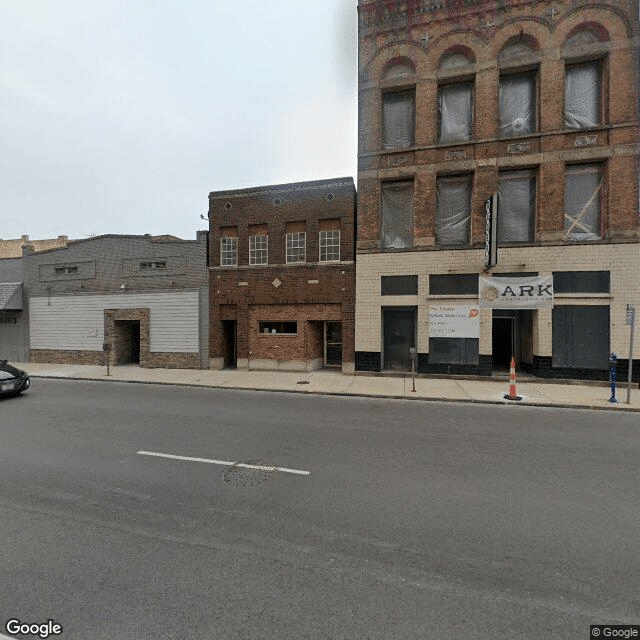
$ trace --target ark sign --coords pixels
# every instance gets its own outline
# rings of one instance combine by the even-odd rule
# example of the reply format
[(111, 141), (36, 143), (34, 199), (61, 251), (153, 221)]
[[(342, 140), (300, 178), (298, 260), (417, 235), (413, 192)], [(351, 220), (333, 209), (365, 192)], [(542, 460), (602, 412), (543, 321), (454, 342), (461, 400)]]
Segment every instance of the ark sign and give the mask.
[(542, 277), (502, 277), (490, 278), (479, 276), (479, 308), (518, 309), (552, 308), (554, 297), (552, 276)]

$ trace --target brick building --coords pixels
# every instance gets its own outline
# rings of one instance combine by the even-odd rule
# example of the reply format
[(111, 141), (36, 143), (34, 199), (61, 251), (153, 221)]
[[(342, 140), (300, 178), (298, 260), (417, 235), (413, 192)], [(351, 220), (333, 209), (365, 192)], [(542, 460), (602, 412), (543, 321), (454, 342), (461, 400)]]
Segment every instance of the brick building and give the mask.
[(354, 338), (355, 278), (354, 245), (355, 189), (353, 178), (334, 179), (216, 192), (209, 194), (210, 246), (209, 276), (211, 308), (210, 329), (210, 368), (274, 369), (309, 371), (325, 366), (341, 366), (344, 372), (354, 371)]
[[(409, 368), (409, 347), (417, 347), (419, 372), (485, 374), (506, 367), (513, 354), (519, 367), (546, 377), (605, 378), (608, 374), (608, 353), (617, 351), (624, 376), (630, 331), (624, 320), (627, 303), (640, 308), (640, 223), (638, 213), (638, 2), (615, 0), (596, 4), (573, 1), (361, 0), (359, 7), (359, 122), (356, 329), (356, 370), (373, 371)], [(636, 340), (634, 359), (640, 359), (640, 340)], [(634, 378), (640, 374), (640, 360), (635, 360)]]
[(110, 363), (114, 365), (134, 363), (144, 367), (208, 368), (208, 341), (207, 231), (198, 231), (196, 240), (184, 240), (171, 236), (151, 236), (107, 235), (69, 242), (66, 247), (33, 253), (26, 247), (23, 259), (24, 281), (29, 317), (30, 361), (35, 362), (105, 364), (103, 342), (110, 344)]
[(55, 239), (42, 239), (30, 240), (28, 235), (23, 235), (18, 239), (8, 239), (6, 240), (0, 239), (0, 259), (11, 258), (21, 258), (23, 247), (29, 245), (33, 251), (39, 251), (66, 246), (68, 240), (68, 236), (59, 236)]

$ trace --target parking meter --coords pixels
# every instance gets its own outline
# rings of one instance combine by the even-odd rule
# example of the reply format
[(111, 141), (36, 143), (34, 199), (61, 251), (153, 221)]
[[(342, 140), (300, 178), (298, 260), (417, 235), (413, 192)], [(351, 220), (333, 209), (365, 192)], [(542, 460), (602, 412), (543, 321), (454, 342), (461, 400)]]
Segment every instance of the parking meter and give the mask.
[(106, 362), (107, 372), (107, 376), (111, 375), (110, 374), (109, 367), (109, 351), (111, 350), (111, 346), (110, 343), (105, 341), (104, 343), (103, 341), (103, 351), (105, 352)]
[(610, 375), (611, 391), (611, 396), (608, 401), (615, 404), (617, 401), (615, 394), (616, 390), (616, 377), (617, 355), (612, 351), (609, 356)]
[(412, 392), (415, 392), (415, 373), (417, 357), (417, 352), (416, 348), (412, 347), (409, 349), (410, 353), (410, 358), (412, 370)]

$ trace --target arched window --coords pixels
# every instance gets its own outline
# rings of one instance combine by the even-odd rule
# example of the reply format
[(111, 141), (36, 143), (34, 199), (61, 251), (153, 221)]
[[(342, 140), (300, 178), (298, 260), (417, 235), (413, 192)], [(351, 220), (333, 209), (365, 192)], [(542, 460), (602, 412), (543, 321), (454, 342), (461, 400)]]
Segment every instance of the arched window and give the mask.
[(499, 66), (506, 71), (501, 73), (499, 84), (499, 132), (501, 137), (514, 137), (534, 133), (537, 129), (537, 116), (536, 112), (537, 94), (537, 67), (531, 68), (536, 45), (534, 39), (522, 33), (507, 42), (498, 55)]
[(412, 63), (407, 60), (402, 60), (402, 61), (391, 64), (385, 72), (383, 78), (386, 80), (395, 80), (407, 78), (410, 78), (415, 75), (415, 70)]
[(413, 63), (407, 58), (394, 59), (383, 74), (384, 88), (382, 95), (382, 148), (386, 150), (402, 149), (412, 147), (415, 143), (415, 85), (415, 68)]
[(602, 96), (603, 72), (602, 48), (600, 44), (608, 39), (608, 34), (604, 28), (594, 23), (582, 25), (571, 32), (566, 40), (564, 48), (565, 56), (570, 58), (573, 52), (583, 54), (593, 52), (593, 59), (574, 63), (569, 60), (565, 67), (565, 127), (571, 129), (582, 129), (597, 126), (603, 122), (604, 112)]
[(453, 83), (445, 77), (451, 73), (474, 64), (475, 60), (472, 52), (465, 47), (457, 46), (448, 50), (441, 56), (438, 66), (441, 83), (438, 89), (438, 141), (442, 143), (451, 143), (468, 141), (472, 139), (474, 104), (474, 80), (467, 77), (463, 80), (459, 79), (455, 73), (452, 79)]
[(457, 50), (449, 51), (444, 53), (439, 62), (439, 69), (444, 70), (449, 69), (453, 69), (473, 64), (474, 61), (470, 54), (465, 51)]

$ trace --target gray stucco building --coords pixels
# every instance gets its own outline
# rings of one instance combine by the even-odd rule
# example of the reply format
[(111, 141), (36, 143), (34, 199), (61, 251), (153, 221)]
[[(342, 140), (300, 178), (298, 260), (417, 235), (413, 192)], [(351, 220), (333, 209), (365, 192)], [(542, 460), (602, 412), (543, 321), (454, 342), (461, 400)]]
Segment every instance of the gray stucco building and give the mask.
[(110, 364), (137, 363), (144, 367), (208, 368), (207, 231), (199, 231), (195, 240), (185, 240), (168, 235), (152, 236), (106, 235), (69, 242), (67, 247), (33, 253), (26, 247), (24, 253), (24, 281), (29, 314), (29, 354), (32, 362), (105, 364), (104, 343), (110, 344)]

